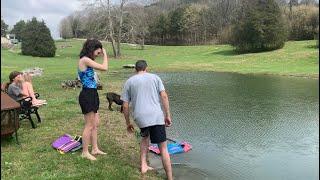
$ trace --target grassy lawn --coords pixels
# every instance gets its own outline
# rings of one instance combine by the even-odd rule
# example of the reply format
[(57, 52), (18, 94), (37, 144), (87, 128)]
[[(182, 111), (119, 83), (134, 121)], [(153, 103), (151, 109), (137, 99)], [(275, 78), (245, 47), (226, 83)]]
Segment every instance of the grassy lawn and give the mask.
[[(48, 104), (39, 110), (43, 121), (36, 129), (32, 129), (30, 123), (26, 120), (22, 121), (18, 133), (21, 146), (16, 145), (14, 138), (2, 139), (1, 144), (1, 178), (6, 179), (110, 179), (140, 179), (138, 144), (135, 136), (126, 134), (124, 117), (117, 111), (107, 111), (107, 101), (103, 94), (108, 91), (121, 92), (122, 86), (129, 74), (133, 73), (132, 69), (122, 69), (122, 65), (133, 63), (139, 59), (146, 59), (149, 65), (149, 70), (153, 72), (184, 71), (216, 71), (246, 73), (255, 73), (318, 77), (319, 73), (319, 49), (315, 48), (316, 41), (287, 42), (283, 49), (269, 52), (245, 54), (239, 55), (234, 53), (231, 46), (227, 45), (197, 46), (146, 46), (145, 50), (141, 50), (136, 47), (128, 45), (123, 45), (122, 52), (122, 58), (118, 60), (111, 59), (108, 73), (99, 73), (104, 89), (100, 91), (100, 114), (101, 120), (99, 132), (99, 140), (101, 149), (107, 152), (107, 156), (99, 156), (97, 162), (91, 162), (80, 157), (80, 152), (61, 155), (51, 148), (51, 144), (56, 138), (65, 133), (81, 135), (84, 122), (77, 99), (80, 89), (61, 89), (61, 81), (75, 79), (77, 75), (77, 65), (78, 57), (83, 41), (79, 40), (72, 40), (68, 41), (56, 41), (57, 48), (56, 57), (52, 58), (42, 58), (19, 55), (20, 49), (10, 50), (1, 50), (1, 82), (7, 82), (9, 73), (14, 70), (21, 71), (28, 68), (39, 67), (44, 69), (44, 74), (40, 77), (34, 77), (33, 82), (35, 90), (40, 93), (42, 99), (46, 99)], [(155, 173), (149, 173), (146, 179), (160, 179)], [(111, 45), (106, 43), (107, 51), (111, 52)]]

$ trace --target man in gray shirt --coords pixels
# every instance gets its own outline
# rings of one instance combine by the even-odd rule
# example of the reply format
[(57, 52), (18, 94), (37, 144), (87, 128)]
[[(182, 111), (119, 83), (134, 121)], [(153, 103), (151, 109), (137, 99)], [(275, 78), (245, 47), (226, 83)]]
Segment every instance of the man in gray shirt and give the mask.
[[(132, 109), (132, 115), (135, 122), (140, 129), (142, 138), (140, 146), (141, 173), (143, 174), (153, 169), (147, 165), (147, 156), (149, 144), (149, 138), (153, 144), (154, 143), (158, 144), (161, 154), (162, 162), (166, 172), (168, 180), (172, 180), (172, 170), (170, 157), (167, 148), (166, 135), (165, 126), (171, 126), (172, 122), (169, 107), (169, 100), (163, 84), (160, 78), (156, 75), (147, 72), (147, 63), (143, 60), (138, 60), (135, 65), (135, 67), (137, 74), (131, 77), (126, 81), (121, 98), (123, 101), (123, 111), (127, 126), (127, 131), (131, 133), (135, 130), (130, 122), (129, 115), (129, 102)], [(162, 111), (161, 104), (162, 103), (163, 110)]]

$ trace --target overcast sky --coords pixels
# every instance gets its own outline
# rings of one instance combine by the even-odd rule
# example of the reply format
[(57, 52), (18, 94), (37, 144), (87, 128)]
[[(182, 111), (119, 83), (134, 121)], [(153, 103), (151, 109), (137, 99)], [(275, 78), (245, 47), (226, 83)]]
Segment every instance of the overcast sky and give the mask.
[(1, 0), (1, 17), (9, 26), (10, 30), (18, 21), (23, 20), (28, 21), (26, 20), (31, 20), (32, 17), (36, 17), (38, 21), (44, 20), (44, 21), (49, 28), (52, 36), (55, 40), (59, 38), (59, 22), (65, 17), (69, 15), (73, 12), (77, 10), (82, 10), (81, 2), (78, 0)]

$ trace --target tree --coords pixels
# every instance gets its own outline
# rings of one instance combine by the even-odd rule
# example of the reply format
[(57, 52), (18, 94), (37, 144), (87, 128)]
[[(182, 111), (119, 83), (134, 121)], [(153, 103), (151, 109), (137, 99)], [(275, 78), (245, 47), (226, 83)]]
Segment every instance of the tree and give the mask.
[(73, 34), (71, 24), (68, 18), (64, 18), (60, 23), (59, 28), (60, 37), (64, 39), (72, 38), (73, 36)]
[(20, 21), (16, 23), (11, 31), (12, 34), (15, 34), (16, 40), (17, 38), (20, 42), (22, 40), (23, 32), (24, 29), (26, 24), (24, 20), (20, 20)]
[[(118, 56), (115, 44), (114, 33), (114, 28), (112, 19), (111, 14), (111, 7), (110, 0), (107, 0), (107, 13), (109, 25), (109, 33), (108, 32), (106, 38), (109, 34), (109, 39), (110, 38), (113, 49), (114, 56), (117, 58)], [(102, 2), (101, 3), (102, 5)]]
[(23, 33), (21, 46), (22, 54), (24, 55), (28, 55), (40, 57), (51, 57), (55, 56), (56, 47), (55, 46), (53, 38), (51, 36), (49, 28), (45, 25), (44, 21), (40, 22), (34, 17), (33, 16), (32, 20), (27, 22), (24, 29)]
[(121, 0), (120, 3), (119, 12), (120, 10), (119, 15), (119, 26), (118, 30), (117, 43), (117, 54), (116, 52), (117, 56), (115, 57), (121, 56), (121, 50), (120, 45), (122, 37), (123, 20), (124, 8), (125, 3), (126, 5), (127, 0)]
[(183, 18), (184, 8), (179, 8), (169, 13), (170, 24), (169, 31), (176, 43), (178, 44), (179, 40), (184, 38), (182, 33), (187, 27), (184, 26), (183, 22)]
[(165, 43), (166, 37), (169, 31), (170, 23), (168, 18), (165, 14), (161, 14), (154, 22), (149, 28), (151, 32), (151, 36), (155, 37), (159, 36), (161, 37), (159, 37), (161, 41), (160, 43), (163, 44)]
[(288, 10), (284, 10), (284, 13), (288, 19), (287, 18), (287, 23), (289, 34), (288, 39), (291, 40), (309, 40), (314, 39), (314, 37), (316, 33), (316, 29), (319, 25), (319, 8), (313, 5), (300, 5), (292, 8), (292, 13)]
[(68, 20), (71, 26), (72, 34), (73, 37), (78, 38), (78, 37), (80, 30), (80, 19), (81, 15), (80, 17), (80, 12), (76, 12), (72, 13), (69, 17), (68, 15)]
[(143, 4), (141, 3), (132, 3), (127, 5), (126, 9), (126, 13), (124, 17), (123, 36), (123, 41), (130, 42), (136, 44), (140, 44), (141, 49), (144, 49), (146, 34), (148, 34), (148, 21), (150, 20)]
[(278, 4), (273, 0), (258, 0), (253, 2), (249, 0), (244, 0), (239, 15), (238, 20), (236, 21), (232, 31), (233, 36), (233, 40), (232, 44), (237, 52), (256, 52), (272, 50), (278, 49), (283, 47), (287, 38), (287, 34), (282, 16)]
[[(298, 0), (289, 0), (289, 1), (288, 5), (289, 3), (290, 15), (292, 12), (292, 8), (293, 6), (297, 6), (299, 4)], [(291, 14), (290, 16), (289, 14), (289, 20), (290, 18)]]
[(317, 4), (316, 0), (301, 0), (300, 3), (300, 4), (309, 5), (316, 5)]
[(7, 29), (8, 31), (8, 25), (3, 21), (5, 20), (1, 19), (1, 37), (5, 37), (6, 35)]
[(198, 28), (200, 20), (200, 18), (199, 14), (200, 10), (196, 7), (191, 5), (184, 9), (182, 20), (182, 22), (185, 28), (184, 27), (185, 40), (187, 40), (187, 43), (190, 44), (196, 44), (197, 40)]

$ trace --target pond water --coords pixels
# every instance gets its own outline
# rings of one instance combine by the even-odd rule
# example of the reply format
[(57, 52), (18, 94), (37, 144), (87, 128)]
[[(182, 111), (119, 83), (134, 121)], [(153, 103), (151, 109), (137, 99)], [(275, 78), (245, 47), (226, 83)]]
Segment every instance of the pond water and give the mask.
[(193, 149), (187, 153), (171, 156), (174, 164), (183, 164), (206, 173), (208, 179), (248, 180), (252, 179), (267, 180), (285, 180), (306, 179), (310, 180), (319, 179), (319, 79), (260, 75), (246, 75), (226, 73), (199, 72), (201, 73), (158, 73), (164, 83), (169, 96), (173, 122), (173, 126), (167, 129), (168, 137), (178, 140), (184, 140), (189, 142), (193, 145)]

